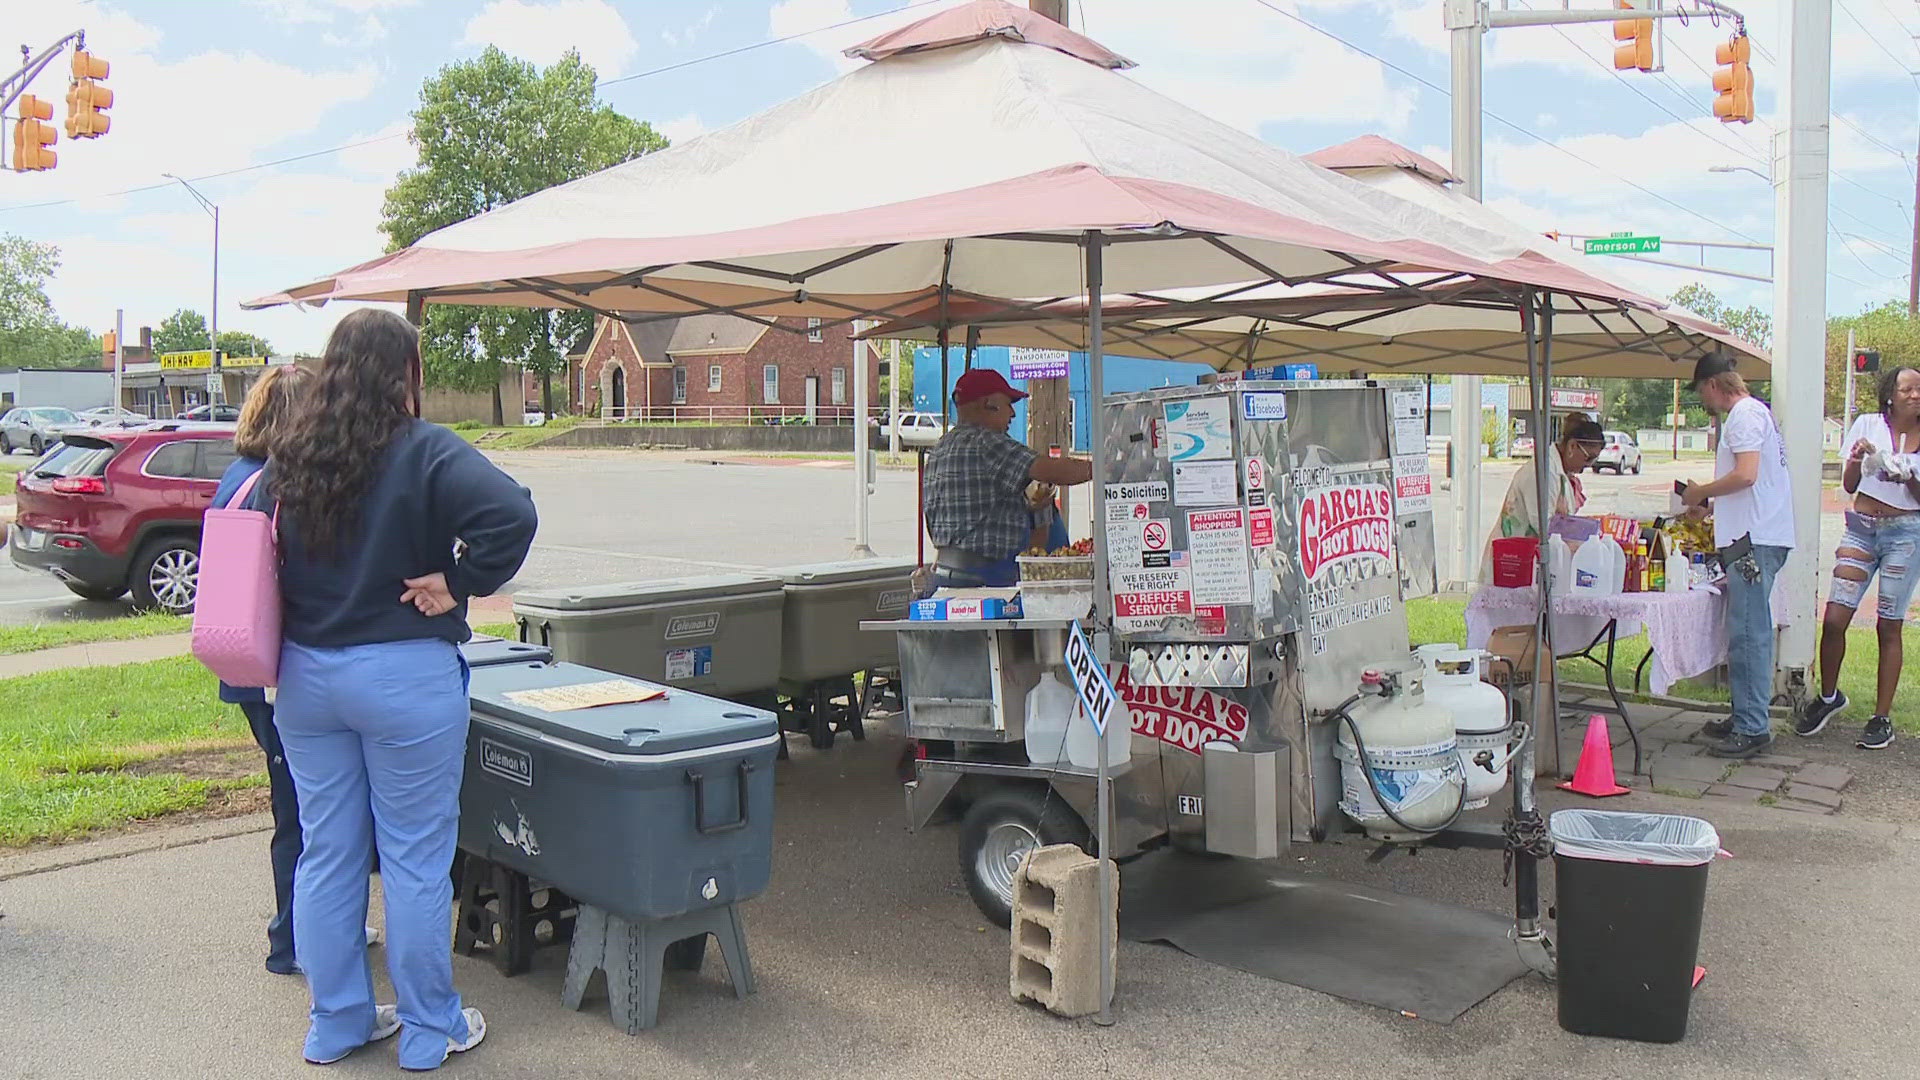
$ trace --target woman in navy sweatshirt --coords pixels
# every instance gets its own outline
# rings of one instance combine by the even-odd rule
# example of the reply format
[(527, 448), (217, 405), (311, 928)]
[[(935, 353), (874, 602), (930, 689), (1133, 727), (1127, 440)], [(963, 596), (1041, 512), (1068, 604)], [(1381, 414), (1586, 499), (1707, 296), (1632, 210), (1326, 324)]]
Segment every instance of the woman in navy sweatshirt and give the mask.
[[(294, 936), (313, 1002), (303, 1056), (312, 1063), (336, 1062), (366, 1043), (400, 1033), (399, 1064), (411, 1070), (435, 1069), (447, 1055), (477, 1046), (486, 1030), (478, 1009), (464, 1008), (452, 984), (450, 938), (451, 868), (469, 715), (466, 671), (456, 645), (468, 639), (467, 601), (503, 587), (522, 566), (537, 525), (530, 494), (451, 431), (419, 420), (420, 365), (417, 332), (392, 312), (362, 309), (337, 324), (301, 410), (277, 431), (264, 479), (280, 510), (283, 641), (275, 719), (298, 794), (304, 845), (295, 876)], [(377, 844), (385, 902), (388, 967), (398, 1005), (376, 1006), (364, 937), (367, 877)]]

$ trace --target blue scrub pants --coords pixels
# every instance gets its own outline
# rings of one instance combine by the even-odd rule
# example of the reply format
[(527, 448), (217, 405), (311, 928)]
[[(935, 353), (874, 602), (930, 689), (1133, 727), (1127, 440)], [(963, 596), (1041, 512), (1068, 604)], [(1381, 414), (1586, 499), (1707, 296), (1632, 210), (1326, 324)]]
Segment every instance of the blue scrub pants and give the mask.
[(299, 961), (307, 976), (312, 1001), (305, 1056), (318, 1060), (333, 1059), (367, 1042), (375, 1020), (373, 979), (364, 938), (372, 855), (377, 843), (385, 901), (388, 966), (402, 1024), (398, 1057), (403, 1068), (434, 1068), (446, 1057), (448, 1040), (465, 1041), (468, 1032), (460, 998), (451, 984), (451, 872), (469, 716), (466, 665), (454, 645), (430, 639), (332, 649), (283, 644), (275, 719), (296, 788), (304, 843), (295, 876), (294, 935)]

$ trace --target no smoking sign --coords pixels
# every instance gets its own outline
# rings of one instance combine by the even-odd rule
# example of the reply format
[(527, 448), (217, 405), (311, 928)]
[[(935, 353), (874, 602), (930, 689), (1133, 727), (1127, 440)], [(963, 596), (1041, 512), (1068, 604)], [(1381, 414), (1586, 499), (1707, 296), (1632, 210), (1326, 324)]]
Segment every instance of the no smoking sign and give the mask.
[(1142, 528), (1142, 547), (1144, 551), (1153, 552), (1167, 551), (1170, 541), (1168, 521), (1160, 519), (1146, 521)]

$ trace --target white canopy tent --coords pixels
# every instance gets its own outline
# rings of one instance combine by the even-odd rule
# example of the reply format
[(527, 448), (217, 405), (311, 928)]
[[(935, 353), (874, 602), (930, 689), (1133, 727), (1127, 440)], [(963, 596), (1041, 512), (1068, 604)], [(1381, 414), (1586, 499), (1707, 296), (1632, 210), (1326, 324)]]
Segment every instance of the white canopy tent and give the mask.
[[(1162, 300), (1183, 289), (1181, 315), (1224, 317), (1248, 288), (1300, 290), (1297, 309), (1267, 319), (1326, 334), (1314, 310), (1346, 311), (1380, 325), (1435, 303), (1488, 316), (1532, 360), (1561, 305), (1625, 314), (1633, 329), (1605, 329), (1609, 337), (1651, 336), (1663, 305), (1488, 224), (1453, 215), (1331, 173), (1149, 90), (1119, 73), (1131, 62), (1056, 24), (1000, 0), (975, 0), (849, 50), (874, 63), (726, 129), (539, 193), (431, 234), (409, 248), (248, 303), (248, 307), (342, 299), (405, 302), (415, 317), (429, 303), (578, 307), (635, 322), (713, 311), (769, 323), (778, 316), (887, 320), (918, 313), (945, 339), (958, 303), (1033, 313), (1070, 300), (1083, 305), (1092, 397), (1102, 398), (1107, 297)], [(1539, 938), (1529, 847), (1523, 847), (1517, 915), (1523, 937)], [(1539, 824), (1529, 781), (1515, 784), (1520, 836)], [(923, 166), (874, 170), (862, 146)], [(1096, 596), (1106, 595), (1104, 535), (1096, 529)], [(1095, 454), (1093, 496), (1099, 502), (1106, 463)], [(1516, 768), (1530, 780), (1533, 749), (1525, 742)], [(1376, 324), (1360, 340), (1381, 343)]]

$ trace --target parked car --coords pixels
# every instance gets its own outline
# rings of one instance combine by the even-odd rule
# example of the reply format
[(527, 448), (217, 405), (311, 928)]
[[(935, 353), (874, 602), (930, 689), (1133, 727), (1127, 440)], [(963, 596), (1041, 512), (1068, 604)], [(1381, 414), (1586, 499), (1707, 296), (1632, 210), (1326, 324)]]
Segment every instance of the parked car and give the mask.
[(1534, 438), (1529, 435), (1521, 435), (1513, 438), (1510, 449), (1511, 457), (1532, 457), (1534, 450)]
[(201, 519), (212, 500), (220, 476), (235, 457), (231, 430), (164, 423), (136, 428), (103, 427), (83, 433), (70, 431), (45, 458), (16, 478), (16, 521), (9, 531), (8, 552), (16, 567), (52, 574), (79, 597), (106, 602), (130, 593), (137, 607), (176, 614), (191, 612), (197, 595)]
[[(946, 431), (937, 414), (921, 412), (907, 412), (899, 415), (898, 430), (902, 446), (916, 448), (932, 447)], [(880, 427), (882, 436), (887, 435), (887, 425), (882, 423)]]
[(104, 406), (80, 411), (77, 415), (80, 421), (90, 426), (115, 425), (121, 426), (150, 423), (151, 419), (145, 415), (131, 410), (112, 406)]
[(187, 410), (181, 413), (178, 418), (185, 421), (204, 422), (233, 423), (238, 421), (240, 413), (239, 406), (226, 403), (208, 403)]
[(1608, 468), (1617, 475), (1630, 471), (1637, 475), (1642, 470), (1642, 454), (1634, 440), (1628, 433), (1617, 431), (1604, 432), (1605, 443), (1590, 467), (1595, 473)]
[(28, 449), (37, 457), (59, 440), (61, 433), (68, 428), (84, 424), (72, 410), (61, 407), (40, 406), (15, 408), (0, 416), (0, 456), (8, 456), (18, 449)]

